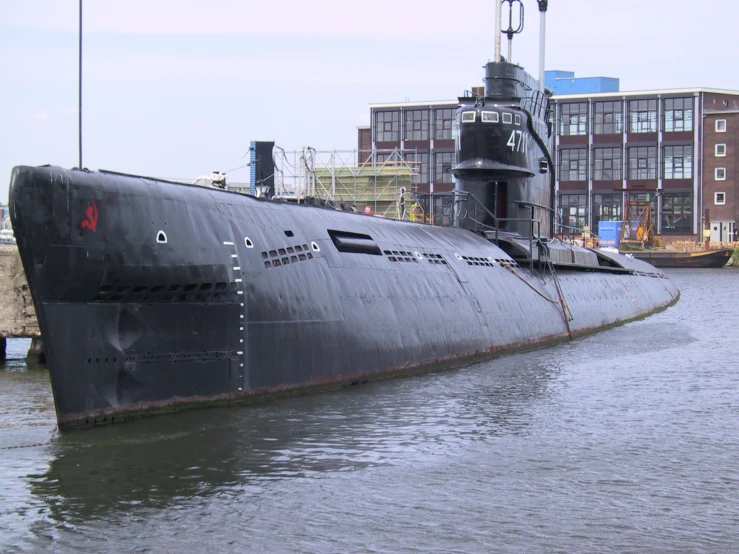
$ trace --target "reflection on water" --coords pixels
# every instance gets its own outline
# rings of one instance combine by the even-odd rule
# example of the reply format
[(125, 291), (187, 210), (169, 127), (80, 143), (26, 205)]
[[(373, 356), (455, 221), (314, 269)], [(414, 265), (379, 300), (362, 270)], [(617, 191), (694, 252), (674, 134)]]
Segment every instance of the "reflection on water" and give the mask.
[(55, 416), (46, 369), (25, 367), (23, 351), (0, 372), (0, 550), (118, 551), (122, 550), (243, 551), (234, 545), (250, 544), (249, 550), (343, 551), (448, 550), (670, 551), (723, 550), (739, 541), (739, 505), (733, 493), (739, 483), (737, 428), (739, 424), (736, 351), (739, 344), (726, 330), (737, 329), (739, 304), (731, 293), (739, 272), (673, 272), (684, 297), (677, 306), (651, 318), (578, 341), (463, 368), (244, 407), (192, 411), (62, 434), (55, 432)]
[(131, 506), (164, 507), (181, 498), (212, 495), (224, 488), (261, 484), (266, 480), (304, 477), (323, 472), (347, 471), (453, 453), (469, 443), (502, 433), (522, 433), (531, 420), (531, 402), (544, 393), (551, 369), (531, 364), (520, 368), (510, 360), (501, 364), (500, 371), (480, 389), (475, 381), (453, 373), (437, 374), (373, 384), (327, 394), (307, 396), (255, 406), (187, 412), (112, 426), (62, 434), (53, 442), (49, 470), (31, 480), (33, 494), (48, 501), (52, 517), (61, 521), (82, 521)]

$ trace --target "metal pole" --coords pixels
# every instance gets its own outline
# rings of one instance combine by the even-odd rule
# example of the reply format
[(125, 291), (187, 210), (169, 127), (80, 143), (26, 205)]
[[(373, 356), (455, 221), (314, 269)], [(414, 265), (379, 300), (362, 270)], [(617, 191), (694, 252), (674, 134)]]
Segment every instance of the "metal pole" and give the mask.
[(83, 169), (82, 160), (82, 0), (79, 0), (79, 48), (78, 46), (79, 54), (79, 68), (78, 72), (79, 76), (78, 89), (78, 125), (79, 157), (79, 169)]
[(501, 44), (502, 22), (502, 4), (503, 0), (494, 0), (496, 4), (495, 13), (495, 54), (494, 61), (498, 64), (501, 60)]
[(541, 93), (543, 94), (545, 89), (545, 40), (546, 18), (546, 13), (548, 5), (548, 0), (538, 0), (540, 15), (540, 48), (539, 61), (540, 65), (539, 70), (539, 88)]

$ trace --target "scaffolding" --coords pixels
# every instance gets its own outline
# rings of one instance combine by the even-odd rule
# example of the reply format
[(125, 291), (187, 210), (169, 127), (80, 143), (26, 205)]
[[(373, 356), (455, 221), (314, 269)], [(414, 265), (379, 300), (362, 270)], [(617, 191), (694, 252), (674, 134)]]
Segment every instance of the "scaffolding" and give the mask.
[(635, 201), (629, 200), (624, 211), (624, 217), (622, 227), (622, 235), (620, 243), (626, 245), (632, 245), (644, 247), (651, 246), (654, 240), (654, 229), (652, 209), (652, 205), (650, 201)]
[(397, 149), (366, 151), (318, 151), (309, 147), (299, 151), (287, 152), (276, 146), (274, 150), (275, 176), (275, 198), (302, 203), (307, 198), (315, 198), (336, 203), (346, 203), (354, 205), (358, 210), (394, 219), (410, 220), (421, 167), (420, 161), (415, 161), (416, 152)]

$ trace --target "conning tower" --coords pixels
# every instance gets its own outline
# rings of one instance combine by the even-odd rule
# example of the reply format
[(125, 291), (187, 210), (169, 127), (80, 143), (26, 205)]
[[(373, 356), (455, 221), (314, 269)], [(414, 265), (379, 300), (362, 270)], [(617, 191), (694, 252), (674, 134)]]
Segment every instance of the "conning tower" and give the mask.
[[(460, 97), (456, 116), (457, 130), (456, 140), (457, 164), (453, 169), (456, 180), (456, 190), (474, 195), (490, 213), (486, 213), (483, 220), (474, 223), (525, 236), (537, 235), (549, 236), (551, 232), (553, 205), (553, 163), (551, 155), (551, 130), (548, 122), (550, 92), (544, 90), (543, 85), (517, 65), (503, 59), (500, 54), (500, 35), (496, 39), (496, 53), (494, 61), (485, 64), (484, 96), (474, 94)], [(509, 59), (511, 54), (513, 35), (523, 30), (523, 5), (520, 0), (504, 0), (496, 7), (496, 27), (500, 29), (501, 4), (509, 4), (509, 27), (504, 31), (509, 37)], [(542, 37), (547, 2), (539, 1), (542, 24)], [(519, 8), (518, 25), (513, 22), (515, 6)], [(543, 68), (543, 47), (540, 63)], [(532, 226), (531, 219), (539, 222)]]

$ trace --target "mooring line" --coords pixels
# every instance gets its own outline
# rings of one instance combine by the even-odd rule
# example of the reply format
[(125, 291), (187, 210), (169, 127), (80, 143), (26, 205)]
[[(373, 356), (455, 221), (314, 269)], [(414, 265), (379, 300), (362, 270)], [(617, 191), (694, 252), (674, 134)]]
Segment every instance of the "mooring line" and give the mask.
[(569, 323), (572, 319), (569, 308), (559, 285), (557, 277), (553, 267), (550, 264), (550, 270), (552, 274), (554, 283), (559, 296), (559, 300), (552, 299), (545, 295), (537, 289), (522, 276), (515, 271), (515, 269), (502, 260), (501, 265), (511, 272), (544, 299), (554, 304), (559, 304), (562, 310), (564, 319), (568, 334), (571, 340), (573, 339), (572, 332)]
[(521, 280), (535, 292), (543, 298), (548, 301), (555, 304), (559, 303), (558, 301), (550, 298), (537, 289), (522, 276), (516, 272), (514, 268), (504, 261), (501, 261), (500, 264), (507, 269), (517, 277)]

